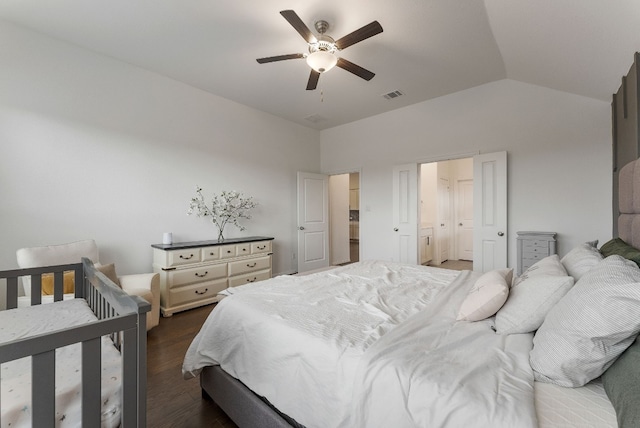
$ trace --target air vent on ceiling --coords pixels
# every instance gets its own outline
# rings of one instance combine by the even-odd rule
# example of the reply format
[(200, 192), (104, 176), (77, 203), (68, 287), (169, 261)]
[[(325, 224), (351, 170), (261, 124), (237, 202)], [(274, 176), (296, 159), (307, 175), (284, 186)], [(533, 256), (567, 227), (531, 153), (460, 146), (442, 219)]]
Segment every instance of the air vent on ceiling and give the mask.
[(328, 119), (318, 114), (313, 114), (311, 115), (304, 118), (304, 119), (309, 121), (313, 123), (317, 123), (328, 120)]
[(389, 100), (397, 98), (404, 95), (401, 91), (397, 90), (384, 94), (383, 95), (384, 98)]

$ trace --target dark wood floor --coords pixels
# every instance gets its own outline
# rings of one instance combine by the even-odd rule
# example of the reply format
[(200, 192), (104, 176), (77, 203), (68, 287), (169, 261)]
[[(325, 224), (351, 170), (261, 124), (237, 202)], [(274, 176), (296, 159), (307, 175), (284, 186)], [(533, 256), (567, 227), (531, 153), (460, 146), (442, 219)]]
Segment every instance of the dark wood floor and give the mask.
[(215, 306), (211, 305), (175, 314), (168, 318), (160, 318), (160, 325), (148, 332), (148, 378), (147, 427), (199, 427), (236, 428), (236, 426), (216, 404), (209, 400), (202, 399), (199, 378), (186, 380), (182, 378), (181, 366), (186, 350), (208, 315)]

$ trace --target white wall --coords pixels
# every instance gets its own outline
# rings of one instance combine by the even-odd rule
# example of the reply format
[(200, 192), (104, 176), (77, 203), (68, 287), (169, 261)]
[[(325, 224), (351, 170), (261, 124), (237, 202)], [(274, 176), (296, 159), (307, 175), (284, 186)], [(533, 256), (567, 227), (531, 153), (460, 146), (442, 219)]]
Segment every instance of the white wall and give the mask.
[(322, 171), (361, 169), (360, 245), (363, 259), (391, 259), (392, 221), (392, 167), (396, 164), (437, 160), (476, 152), (485, 153), (506, 150), (508, 154), (508, 218), (509, 266), (516, 266), (516, 232), (520, 230), (558, 231), (558, 251), (563, 254), (576, 245), (587, 240), (598, 239), (603, 242), (611, 237), (611, 116), (609, 103), (509, 80), (502, 80), (321, 132)]
[(97, 239), (102, 262), (115, 262), (119, 274), (151, 271), (151, 244), (161, 242), (162, 232), (173, 231), (174, 241), (216, 239), (216, 229), (204, 219), (185, 215), (196, 185), (202, 186), (206, 195), (234, 189), (253, 196), (259, 204), (243, 233), (231, 226), (226, 229), (227, 237), (258, 235), (274, 237), (274, 274), (296, 270), (296, 170), (319, 172), (319, 132), (309, 129), (193, 88), (181, 83), (0, 21), (0, 196), (0, 269), (15, 268), (15, 250), (22, 247), (54, 244), (89, 238)]

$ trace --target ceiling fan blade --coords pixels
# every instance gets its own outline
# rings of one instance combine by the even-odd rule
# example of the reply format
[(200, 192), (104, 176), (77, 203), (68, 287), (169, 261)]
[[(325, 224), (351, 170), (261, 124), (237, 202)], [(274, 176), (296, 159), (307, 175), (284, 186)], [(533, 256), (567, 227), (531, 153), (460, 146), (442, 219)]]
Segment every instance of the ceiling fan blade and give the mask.
[(374, 21), (341, 38), (335, 42), (336, 47), (341, 50), (342, 50), (354, 44), (364, 40), (382, 32), (383, 32), (383, 28), (378, 21)]
[(311, 71), (306, 89), (307, 90), (315, 90), (317, 86), (320, 75), (320, 73), (314, 70), (311, 70)]
[(280, 13), (308, 43), (313, 43), (318, 42), (316, 38), (308, 27), (304, 23), (296, 13), (292, 10), (284, 10), (280, 12)]
[(372, 72), (349, 61), (339, 57), (336, 66), (337, 66), (358, 76), (367, 81), (371, 80), (376, 74)]
[(257, 62), (261, 64), (278, 61), (294, 59), (304, 58), (303, 54), (297, 53), (299, 54), (291, 54), (275, 56), (255, 59)]

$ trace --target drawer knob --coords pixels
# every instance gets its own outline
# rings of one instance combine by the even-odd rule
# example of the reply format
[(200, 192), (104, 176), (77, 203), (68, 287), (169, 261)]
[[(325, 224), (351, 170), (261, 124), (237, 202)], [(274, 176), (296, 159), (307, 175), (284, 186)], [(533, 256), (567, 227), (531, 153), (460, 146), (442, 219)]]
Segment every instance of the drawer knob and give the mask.
[(257, 249), (262, 250), (263, 250), (267, 247), (265, 246), (257, 246)]
[(251, 264), (247, 263), (246, 266), (250, 268), (256, 267), (257, 263), (255, 262)]
[(252, 283), (250, 282), (255, 282), (257, 279), (257, 277), (252, 278), (254, 279), (247, 279), (247, 282)]
[(208, 292), (208, 288), (205, 288), (203, 292), (202, 290), (201, 292), (197, 290), (195, 290), (195, 293), (199, 295), (203, 295), (207, 293)]
[(193, 258), (194, 254), (191, 254), (187, 257), (183, 256), (185, 255), (180, 255), (179, 258), (181, 259), (188, 260), (192, 258)]
[(215, 252), (209, 252), (211, 253), (208, 255), (213, 256), (215, 255)]
[(231, 250), (227, 250), (228, 255), (230, 252), (231, 254)]
[(242, 251), (245, 252), (246, 250), (246, 248), (242, 248)]
[(202, 278), (205, 277), (208, 273), (208, 271), (205, 271), (204, 274), (200, 274), (197, 272), (196, 271), (195, 276), (200, 277), (198, 278)]

